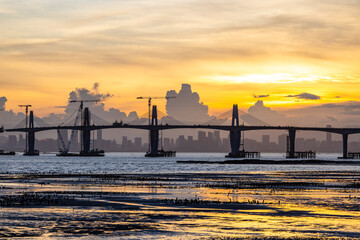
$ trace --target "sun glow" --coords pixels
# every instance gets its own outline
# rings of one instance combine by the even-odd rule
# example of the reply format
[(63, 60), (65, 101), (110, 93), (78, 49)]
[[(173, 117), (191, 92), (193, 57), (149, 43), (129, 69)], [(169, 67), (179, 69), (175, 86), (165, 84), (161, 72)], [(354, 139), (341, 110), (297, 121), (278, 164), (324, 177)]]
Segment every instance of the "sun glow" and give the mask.
[(249, 74), (237, 76), (210, 76), (205, 78), (208, 80), (213, 80), (218, 82), (237, 83), (287, 83), (308, 82), (319, 82), (328, 81), (335, 82), (338, 81), (329, 76), (323, 76), (310, 74), (306, 75), (287, 73), (275, 73), (271, 74)]

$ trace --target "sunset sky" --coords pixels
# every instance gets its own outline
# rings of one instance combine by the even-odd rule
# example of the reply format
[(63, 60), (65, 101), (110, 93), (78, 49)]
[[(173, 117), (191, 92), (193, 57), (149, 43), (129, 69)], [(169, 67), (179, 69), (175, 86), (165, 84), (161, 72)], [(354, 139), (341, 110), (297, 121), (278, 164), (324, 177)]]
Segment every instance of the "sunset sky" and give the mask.
[(182, 83), (189, 83), (209, 108), (210, 113), (220, 112), (236, 103), (242, 108), (248, 108), (260, 99), (275, 109), (290, 109), (327, 103), (336, 103), (360, 100), (360, 0), (299, 0), (243, 1), (167, 0), (126, 0), (75, 0), (0, 0), (0, 95), (8, 99), (6, 107), (15, 111), (22, 111), (17, 104), (32, 104), (39, 115), (63, 111), (53, 106), (65, 105), (70, 92), (78, 88), (90, 88), (98, 81), (101, 93), (109, 93), (114, 95), (106, 101), (106, 108), (114, 107), (126, 112), (134, 110), (146, 112), (146, 103), (135, 98), (139, 96), (164, 96), (169, 89), (179, 90)]

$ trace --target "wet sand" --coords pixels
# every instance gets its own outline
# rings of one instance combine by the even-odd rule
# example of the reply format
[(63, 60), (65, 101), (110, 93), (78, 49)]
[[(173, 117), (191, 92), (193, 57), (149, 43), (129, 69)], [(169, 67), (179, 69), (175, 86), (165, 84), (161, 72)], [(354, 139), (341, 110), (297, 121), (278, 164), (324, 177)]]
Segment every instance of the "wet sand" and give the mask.
[(0, 175), (0, 238), (14, 237), (36, 239), (46, 238), (59, 239), (64, 238), (89, 239), (239, 239), (329, 239), (360, 239), (360, 171), (308, 172), (258, 172), (232, 173), (136, 174), (32, 174), (18, 175), (6, 174)]

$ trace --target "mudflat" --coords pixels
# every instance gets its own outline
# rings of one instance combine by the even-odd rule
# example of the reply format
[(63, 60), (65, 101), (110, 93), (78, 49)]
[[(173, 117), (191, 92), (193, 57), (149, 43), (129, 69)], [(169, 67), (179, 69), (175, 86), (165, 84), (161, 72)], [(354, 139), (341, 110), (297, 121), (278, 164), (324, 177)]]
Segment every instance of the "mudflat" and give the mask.
[(360, 237), (360, 171), (302, 171), (298, 172), (250, 172), (228, 173), (173, 173), (151, 174), (0, 174), (0, 238), (17, 237), (35, 239), (39, 238), (114, 239), (288, 239), (356, 239)]

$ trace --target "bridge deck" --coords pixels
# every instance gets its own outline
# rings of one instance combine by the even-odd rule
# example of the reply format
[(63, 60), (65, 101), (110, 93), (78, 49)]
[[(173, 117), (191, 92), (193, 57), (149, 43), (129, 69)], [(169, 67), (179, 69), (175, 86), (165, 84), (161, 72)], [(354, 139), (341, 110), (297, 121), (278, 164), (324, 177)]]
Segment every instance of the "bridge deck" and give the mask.
[(213, 125), (154, 125), (139, 125), (117, 124), (112, 125), (104, 125), (80, 126), (57, 126), (45, 127), (23, 128), (4, 129), (4, 131), (9, 132), (36, 132), (52, 130), (63, 129), (87, 130), (110, 129), (128, 129), (151, 130), (159, 130), (182, 129), (209, 129), (213, 130), (236, 131), (244, 131), (267, 130), (282, 130), (286, 131), (290, 130), (301, 131), (315, 131), (328, 132), (338, 134), (355, 134), (360, 133), (360, 128), (337, 128), (305, 127), (283, 126), (235, 126)]

